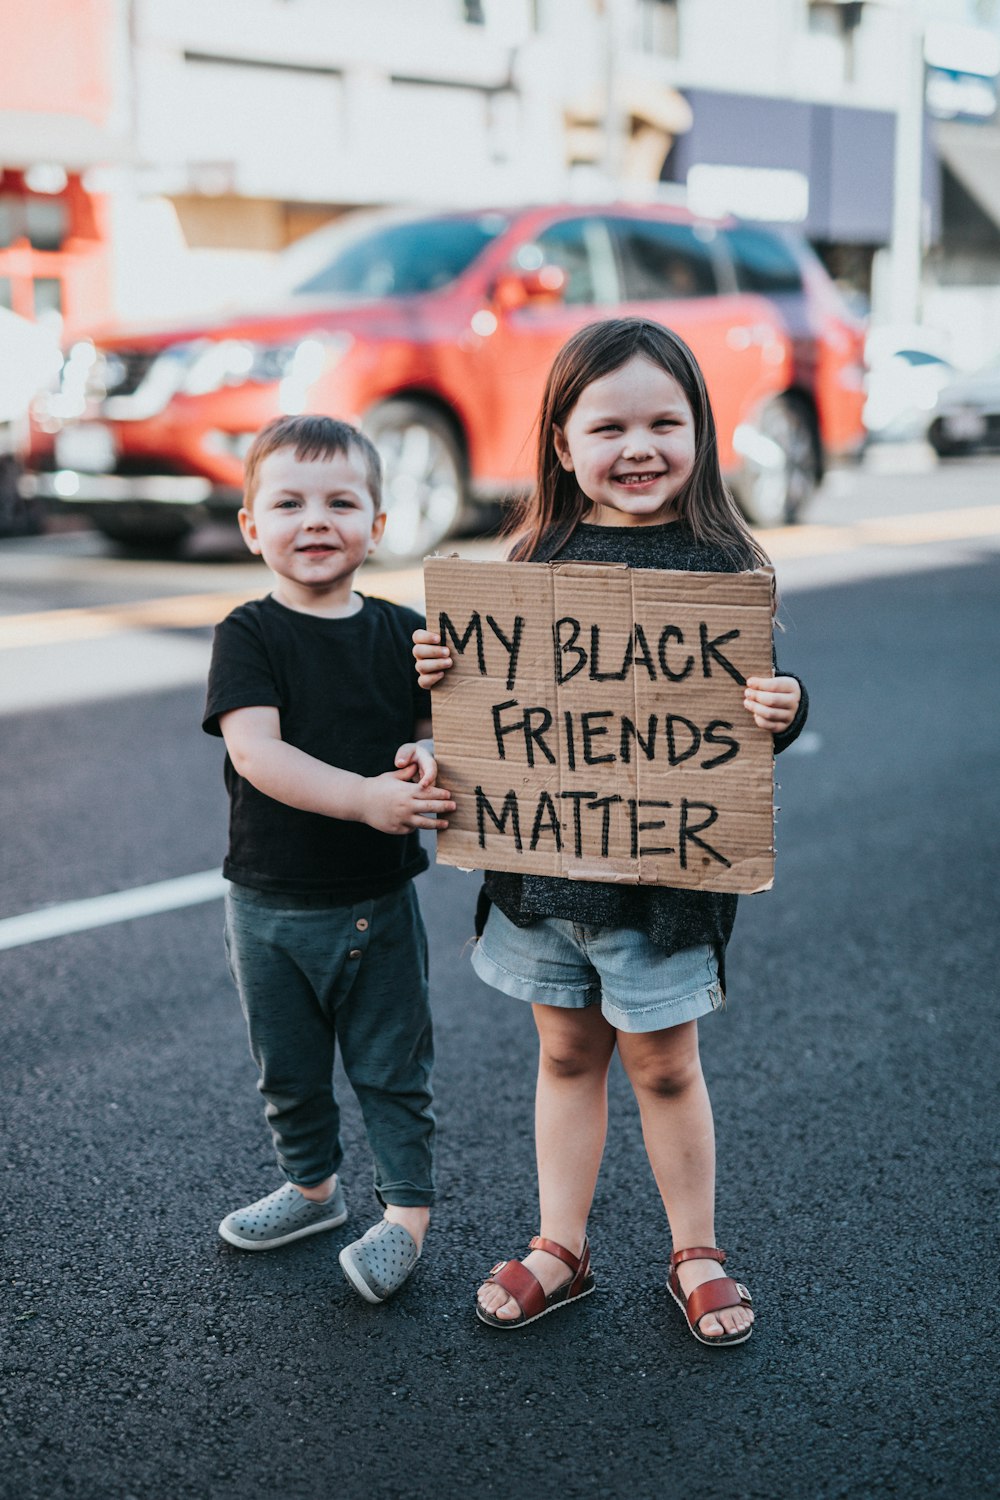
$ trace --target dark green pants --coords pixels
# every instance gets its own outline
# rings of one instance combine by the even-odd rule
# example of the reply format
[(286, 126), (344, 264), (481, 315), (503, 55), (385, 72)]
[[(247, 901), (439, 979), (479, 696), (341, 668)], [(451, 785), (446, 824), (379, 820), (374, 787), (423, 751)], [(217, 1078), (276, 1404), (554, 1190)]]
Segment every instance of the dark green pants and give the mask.
[(340, 1115), (332, 1085), (336, 1047), (361, 1108), (375, 1163), (375, 1189), (381, 1203), (421, 1207), (433, 1201), (431, 1078), (433, 1047), (428, 997), (426, 937), (412, 881), (398, 891), (354, 905), (332, 905), (321, 897), (276, 894), (231, 884), (226, 899), (226, 943), (231, 971), (238, 988), (280, 1167), (289, 1181), (305, 1187), (321, 1182), (341, 1166)]

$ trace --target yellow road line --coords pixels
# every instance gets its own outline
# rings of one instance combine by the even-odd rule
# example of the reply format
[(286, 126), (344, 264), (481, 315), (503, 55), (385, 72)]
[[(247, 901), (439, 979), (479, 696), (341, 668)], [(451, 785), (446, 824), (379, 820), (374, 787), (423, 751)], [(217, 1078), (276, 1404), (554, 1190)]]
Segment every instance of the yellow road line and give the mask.
[[(182, 595), (125, 604), (55, 610), (0, 616), (0, 650), (111, 636), (127, 631), (189, 629), (214, 625), (239, 603), (261, 595), (260, 588)], [(759, 533), (763, 546), (775, 561), (848, 552), (867, 547), (924, 545), (1000, 534), (1000, 504), (951, 510), (872, 518), (842, 526), (820, 524), (779, 528)], [(423, 595), (422, 568), (365, 572), (361, 583), (369, 593), (418, 607)], [(476, 545), (477, 554), (492, 550)]]

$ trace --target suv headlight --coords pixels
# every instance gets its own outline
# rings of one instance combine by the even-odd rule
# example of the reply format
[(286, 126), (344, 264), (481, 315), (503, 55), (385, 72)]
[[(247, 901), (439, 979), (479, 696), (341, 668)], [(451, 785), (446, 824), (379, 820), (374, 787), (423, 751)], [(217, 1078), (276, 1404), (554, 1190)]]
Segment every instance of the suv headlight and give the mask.
[(292, 380), (295, 385), (311, 385), (331, 362), (343, 356), (352, 342), (350, 335), (339, 334), (331, 336), (312, 335), (303, 339), (278, 345), (269, 345), (243, 340), (227, 339), (205, 345), (195, 356), (186, 373), (181, 388), (187, 395), (203, 395), (225, 387), (253, 383), (267, 384)]

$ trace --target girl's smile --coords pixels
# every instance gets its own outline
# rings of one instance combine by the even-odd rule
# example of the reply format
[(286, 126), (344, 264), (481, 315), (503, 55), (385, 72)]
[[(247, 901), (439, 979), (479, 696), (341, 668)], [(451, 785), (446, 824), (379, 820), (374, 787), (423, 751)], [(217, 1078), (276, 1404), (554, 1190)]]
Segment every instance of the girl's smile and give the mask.
[(680, 384), (661, 367), (638, 355), (585, 388), (563, 426), (554, 426), (554, 443), (562, 468), (574, 473), (580, 489), (592, 504), (585, 519), (593, 524), (639, 526), (658, 524), (677, 518), (676, 499), (690, 478), (696, 457), (696, 435), (692, 411)]

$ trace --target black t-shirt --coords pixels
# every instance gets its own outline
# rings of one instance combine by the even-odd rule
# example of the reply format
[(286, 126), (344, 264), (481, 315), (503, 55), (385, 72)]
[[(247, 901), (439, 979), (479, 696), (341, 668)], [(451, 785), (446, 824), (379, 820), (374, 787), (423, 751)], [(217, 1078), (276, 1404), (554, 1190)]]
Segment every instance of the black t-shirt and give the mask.
[[(411, 633), (425, 622), (417, 612), (380, 599), (363, 596), (362, 610), (344, 619), (329, 619), (293, 611), (269, 597), (240, 606), (216, 627), (203, 729), (220, 736), (219, 715), (242, 707), (269, 706), (279, 709), (282, 739), (325, 763), (370, 777), (393, 769), (398, 746), (413, 739), (416, 722), (430, 718), (430, 696), (418, 687), (411, 649)], [(263, 794), (237, 774), (227, 754), (224, 775), (230, 798), (230, 843), (222, 872), (234, 882), (265, 890), (322, 894), (347, 903), (390, 892), (428, 866), (417, 832), (389, 836), (366, 825), (294, 809)]]
[[(524, 876), (503, 872), (486, 872), (485, 893), (513, 923), (524, 928), (544, 917), (555, 917), (587, 925), (635, 928), (644, 931), (655, 945), (670, 953), (706, 943), (716, 950), (723, 982), (725, 949), (734, 924), (738, 899), (735, 894), (668, 887), (605, 884), (544, 876)], [(551, 553), (543, 548), (538, 560), (619, 562), (633, 568), (735, 572), (753, 566), (752, 558), (730, 554), (718, 546), (698, 543), (679, 521), (644, 527), (609, 527), (580, 523), (558, 551)], [(776, 754), (795, 740), (806, 722), (809, 698), (801, 682), (802, 698), (795, 719), (785, 732), (774, 737)], [(484, 920), (480, 904), (479, 925)]]

